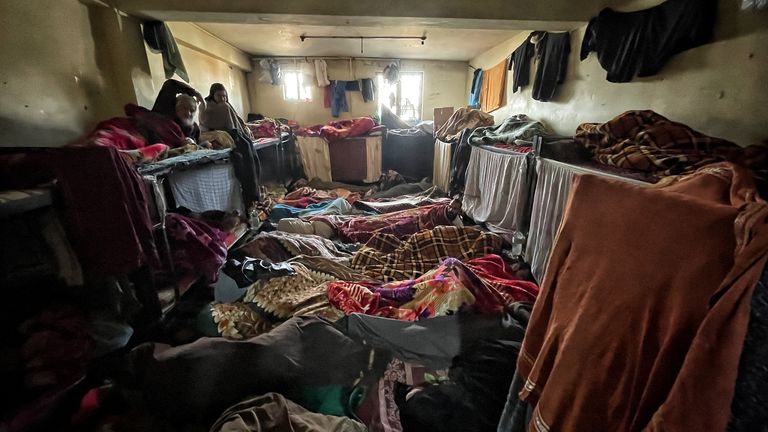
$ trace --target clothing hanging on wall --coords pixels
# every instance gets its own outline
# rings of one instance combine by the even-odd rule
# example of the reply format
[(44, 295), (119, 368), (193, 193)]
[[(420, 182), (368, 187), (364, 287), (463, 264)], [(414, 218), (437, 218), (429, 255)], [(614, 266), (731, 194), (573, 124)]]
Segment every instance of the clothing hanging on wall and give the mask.
[(319, 59), (315, 59), (314, 63), (316, 78), (318, 87), (325, 87), (330, 85), (330, 81), (328, 80), (327, 69), (327, 64), (325, 60)]
[(657, 74), (671, 56), (686, 50), (711, 42), (717, 13), (718, 0), (669, 0), (660, 5), (640, 11), (625, 13), (606, 8), (589, 22), (582, 44), (580, 56), (582, 61), (587, 58), (591, 51), (596, 51), (600, 65), (607, 71), (607, 80), (611, 82), (630, 82), (634, 76), (645, 77)]
[(331, 109), (333, 117), (339, 117), (340, 112), (349, 112), (349, 106), (346, 94), (347, 81), (332, 80), (331, 83)]
[(364, 102), (370, 102), (374, 100), (375, 94), (375, 87), (374, 80), (369, 78), (363, 78), (360, 83), (362, 94)]
[(261, 82), (270, 83), (273, 85), (278, 85), (282, 84), (282, 72), (281, 67), (279, 61), (272, 59), (261, 59), (259, 64), (262, 70), (259, 80)]
[(480, 95), (480, 104), (483, 111), (490, 112), (504, 105), (506, 101), (506, 78), (507, 68), (506, 59), (483, 73), (483, 83)]
[(480, 92), (482, 87), (483, 77), (484, 71), (481, 68), (475, 69), (473, 76), (472, 85), (470, 92), (468, 104), (471, 107), (476, 108), (480, 108)]
[(398, 60), (392, 62), (385, 67), (383, 71), (384, 78), (388, 83), (393, 84), (399, 82), (400, 78), (400, 61)]
[(166, 79), (171, 79), (175, 73), (188, 84), (190, 80), (177, 45), (173, 36), (166, 23), (159, 21), (148, 21), (143, 24), (143, 34), (145, 42), (153, 52), (158, 52), (162, 54), (164, 71)]
[(530, 69), (531, 59), (534, 55), (535, 51), (535, 45), (530, 41), (534, 33), (531, 34), (519, 47), (514, 50), (509, 59), (508, 70), (513, 70), (513, 82), (512, 91), (513, 93), (530, 84)]
[(558, 33), (552, 33), (546, 32), (540, 38), (536, 44), (536, 53), (537, 65), (533, 87), (532, 94), (533, 99), (545, 102), (551, 100), (555, 95), (558, 85), (563, 83), (567, 74), (568, 59), (570, 52), (570, 32)]

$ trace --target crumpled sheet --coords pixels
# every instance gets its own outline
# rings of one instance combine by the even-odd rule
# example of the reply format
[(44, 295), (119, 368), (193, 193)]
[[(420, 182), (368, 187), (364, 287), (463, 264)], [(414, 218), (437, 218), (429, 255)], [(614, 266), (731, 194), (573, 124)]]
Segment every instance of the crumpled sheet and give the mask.
[(539, 291), (536, 284), (518, 279), (498, 255), (488, 255), (463, 262), (455, 258), (447, 258), (436, 268), (415, 279), (392, 282), (383, 284), (363, 282), (341, 281), (330, 282), (327, 286), (328, 298), (332, 305), (347, 314), (361, 313), (408, 321), (412, 321), (448, 315), (462, 311), (470, 311), (480, 314), (500, 313), (506, 305), (519, 301), (534, 302)]
[(477, 145), (503, 143), (511, 144), (520, 141), (531, 144), (535, 136), (549, 136), (551, 133), (542, 122), (531, 119), (526, 114), (518, 114), (506, 118), (499, 126), (488, 126), (476, 128), (470, 135), (468, 140), (470, 144)]
[(227, 248), (226, 243), (227, 233), (200, 220), (169, 212), (166, 216), (167, 230), (175, 267), (189, 276), (195, 275), (200, 276), (211, 282), (215, 282), (218, 278), (218, 271), (227, 259)]
[(435, 131), (435, 137), (440, 140), (450, 142), (458, 139), (463, 130), (467, 128), (473, 129), (478, 127), (487, 126), (493, 126), (495, 117), (478, 109), (462, 108), (458, 108), (451, 116), (446, 123)]

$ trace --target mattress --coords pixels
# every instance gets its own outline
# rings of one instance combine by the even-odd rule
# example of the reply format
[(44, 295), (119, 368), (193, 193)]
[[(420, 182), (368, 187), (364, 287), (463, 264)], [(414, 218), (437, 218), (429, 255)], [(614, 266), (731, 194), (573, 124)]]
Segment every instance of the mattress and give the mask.
[(531, 213), (531, 219), (525, 253), (526, 261), (530, 262), (532, 274), (540, 284), (543, 282), (550, 253), (558, 233), (564, 215), (566, 204), (570, 195), (570, 189), (573, 178), (579, 174), (591, 174), (603, 176), (640, 185), (648, 185), (649, 183), (593, 169), (537, 157), (535, 166), (537, 176)]
[(216, 150), (202, 149), (169, 158), (156, 162), (137, 166), (137, 171), (143, 175), (154, 175), (159, 176), (180, 169), (191, 168), (200, 165), (208, 164), (212, 162), (224, 160), (230, 158), (231, 149), (224, 149)]
[(467, 169), (466, 180), (462, 204), (463, 211), (478, 223), (485, 223), (490, 231), (502, 235), (509, 243), (522, 245), (527, 229), (524, 222), (528, 196), (528, 164), (526, 155), (500, 149), (480, 147), (472, 147)]

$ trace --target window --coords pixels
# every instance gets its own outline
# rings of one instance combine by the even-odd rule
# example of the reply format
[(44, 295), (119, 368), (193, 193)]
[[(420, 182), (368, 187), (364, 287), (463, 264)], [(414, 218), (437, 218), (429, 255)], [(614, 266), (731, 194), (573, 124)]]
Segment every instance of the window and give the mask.
[(282, 75), (284, 94), (284, 100), (304, 100), (308, 101), (311, 100), (311, 86), (304, 84), (304, 75), (297, 71), (284, 71)]
[(408, 122), (415, 123), (421, 120), (422, 100), (423, 72), (400, 72), (400, 82), (393, 84), (385, 82), (382, 74), (377, 74), (378, 96), (379, 103), (389, 108), (404, 120)]

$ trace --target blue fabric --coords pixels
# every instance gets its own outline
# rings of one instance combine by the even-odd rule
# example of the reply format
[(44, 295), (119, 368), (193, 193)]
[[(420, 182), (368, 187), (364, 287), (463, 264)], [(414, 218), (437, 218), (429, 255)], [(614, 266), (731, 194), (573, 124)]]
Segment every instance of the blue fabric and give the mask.
[(343, 198), (338, 198), (333, 200), (312, 204), (303, 209), (281, 204), (274, 205), (269, 216), (269, 220), (273, 222), (277, 222), (281, 219), (286, 218), (298, 218), (303, 216), (326, 215), (373, 215), (376, 213), (365, 212), (355, 209)]
[(472, 85), (470, 92), (468, 104), (473, 107), (479, 107), (480, 104), (479, 100), (482, 86), (483, 78), (483, 69), (475, 69)]
[(333, 117), (339, 117), (340, 112), (349, 112), (349, 107), (346, 95), (346, 91), (347, 81), (339, 81), (335, 80), (331, 82), (331, 109)]

